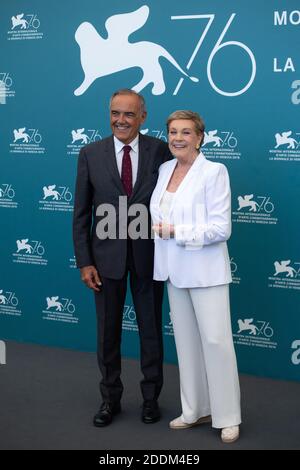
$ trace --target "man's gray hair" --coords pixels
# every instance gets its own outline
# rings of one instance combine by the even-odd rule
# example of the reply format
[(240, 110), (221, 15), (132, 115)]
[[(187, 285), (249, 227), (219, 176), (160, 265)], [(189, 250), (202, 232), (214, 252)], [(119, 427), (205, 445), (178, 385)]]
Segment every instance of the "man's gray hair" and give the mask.
[(121, 89), (114, 92), (110, 99), (109, 106), (111, 110), (111, 105), (112, 101), (116, 96), (121, 95), (133, 95), (138, 97), (140, 102), (140, 106), (141, 112), (142, 115), (145, 111), (146, 113), (146, 105), (144, 97), (140, 94), (134, 91), (135, 90), (128, 89), (124, 88), (126, 89)]

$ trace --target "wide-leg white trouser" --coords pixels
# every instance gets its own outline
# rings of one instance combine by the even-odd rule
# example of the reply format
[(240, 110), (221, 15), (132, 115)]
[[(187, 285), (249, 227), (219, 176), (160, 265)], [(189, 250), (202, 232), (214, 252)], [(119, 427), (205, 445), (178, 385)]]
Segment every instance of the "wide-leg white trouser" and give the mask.
[(229, 293), (229, 284), (203, 288), (177, 288), (169, 282), (167, 286), (179, 366), (182, 410), (182, 419), (187, 423), (194, 422), (203, 416), (211, 414), (213, 428), (222, 428), (237, 425), (241, 423), (240, 400), (240, 391), (236, 359), (233, 342), (230, 316)]

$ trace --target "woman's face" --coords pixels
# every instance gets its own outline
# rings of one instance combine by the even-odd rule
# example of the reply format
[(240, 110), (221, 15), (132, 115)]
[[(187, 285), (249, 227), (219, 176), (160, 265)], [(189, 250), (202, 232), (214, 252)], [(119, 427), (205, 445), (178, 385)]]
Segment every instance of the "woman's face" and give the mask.
[(172, 154), (177, 158), (183, 160), (189, 160), (193, 157), (197, 157), (199, 150), (198, 148), (202, 139), (202, 134), (198, 135), (195, 130), (195, 125), (193, 121), (188, 119), (178, 119), (170, 122), (169, 127), (168, 137), (169, 147)]

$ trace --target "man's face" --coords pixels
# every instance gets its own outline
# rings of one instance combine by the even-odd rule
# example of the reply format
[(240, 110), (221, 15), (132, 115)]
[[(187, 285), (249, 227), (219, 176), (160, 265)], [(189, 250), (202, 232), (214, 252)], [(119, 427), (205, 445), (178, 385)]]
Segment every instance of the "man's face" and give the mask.
[(111, 102), (110, 115), (110, 123), (113, 135), (126, 145), (130, 143), (137, 135), (142, 124), (145, 120), (147, 112), (141, 113), (140, 99), (136, 95), (116, 95)]

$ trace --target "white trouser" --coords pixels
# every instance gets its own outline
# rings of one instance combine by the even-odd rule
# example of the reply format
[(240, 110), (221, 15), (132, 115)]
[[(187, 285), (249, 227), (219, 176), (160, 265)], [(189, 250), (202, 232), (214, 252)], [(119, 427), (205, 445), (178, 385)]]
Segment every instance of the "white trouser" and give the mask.
[(202, 288), (177, 288), (168, 281), (168, 292), (180, 373), (180, 385), (182, 409), (182, 418), (184, 422), (191, 423), (206, 415), (212, 414), (212, 427), (221, 428), (237, 425), (241, 422), (239, 381), (232, 335), (229, 300), (229, 285), (224, 285)]

